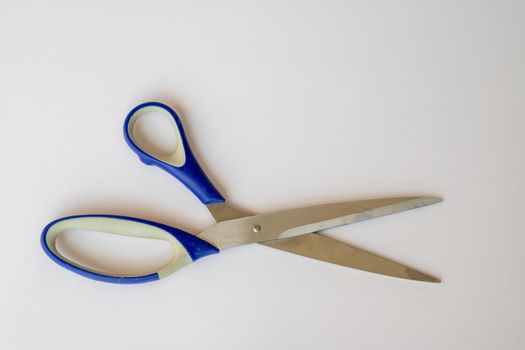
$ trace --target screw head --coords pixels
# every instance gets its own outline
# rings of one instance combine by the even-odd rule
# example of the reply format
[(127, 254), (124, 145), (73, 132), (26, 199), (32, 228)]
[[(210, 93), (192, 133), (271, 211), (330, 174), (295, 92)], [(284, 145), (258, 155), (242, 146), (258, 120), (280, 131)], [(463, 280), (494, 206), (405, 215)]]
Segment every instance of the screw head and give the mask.
[(257, 224), (255, 225), (254, 225), (252, 229), (254, 233), (257, 233), (261, 231), (261, 226)]

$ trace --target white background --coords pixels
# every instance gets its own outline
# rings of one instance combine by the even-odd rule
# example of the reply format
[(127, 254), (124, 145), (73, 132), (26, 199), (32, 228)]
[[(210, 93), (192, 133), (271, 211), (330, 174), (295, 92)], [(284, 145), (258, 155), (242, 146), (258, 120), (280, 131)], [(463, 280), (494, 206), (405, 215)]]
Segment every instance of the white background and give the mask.
[[(0, 101), (2, 106), (0, 148), (0, 349), (350, 349), (519, 349), (524, 347), (524, 209), (525, 5), (518, 1), (3, 1), (0, 7)], [(443, 278), (440, 285), (399, 280), (322, 263), (256, 245), (232, 249), (200, 261), (159, 282), (132, 286), (111, 285), (84, 279), (56, 265), (45, 256), (38, 242), (43, 225), (60, 216), (87, 213), (106, 213), (136, 216), (169, 224), (196, 233), (214, 223), (204, 207), (181, 184), (159, 169), (142, 165), (124, 142), (121, 129), (124, 117), (134, 105), (149, 100), (159, 100), (174, 106), (180, 113), (194, 152), (225, 196), (241, 208), (261, 212), (342, 200), (401, 195), (435, 195), (445, 198), (441, 204), (329, 231), (332, 237), (364, 247)]]

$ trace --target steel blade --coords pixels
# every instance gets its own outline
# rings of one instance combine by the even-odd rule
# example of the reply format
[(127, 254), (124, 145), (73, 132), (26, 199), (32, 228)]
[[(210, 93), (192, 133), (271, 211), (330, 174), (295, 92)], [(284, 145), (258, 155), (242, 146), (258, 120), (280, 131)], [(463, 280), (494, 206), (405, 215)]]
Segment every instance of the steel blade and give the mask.
[(240, 210), (232, 207), (225, 202), (216, 203), (208, 204), (207, 207), (208, 210), (215, 220), (216, 222), (220, 222), (235, 219), (254, 215), (255, 214)]
[(343, 266), (379, 274), (406, 279), (419, 281), (440, 283), (440, 280), (424, 273), (361, 249), (320, 234), (309, 233), (305, 235), (267, 242), (263, 243), (270, 247), (319, 260)]
[(212, 226), (197, 236), (211, 243), (220, 249), (232, 247), (244, 244), (269, 241), (302, 235), (313, 232), (395, 213), (436, 203), (441, 201), (441, 199), (430, 197), (401, 197), (337, 203), (294, 209), (224, 221)]

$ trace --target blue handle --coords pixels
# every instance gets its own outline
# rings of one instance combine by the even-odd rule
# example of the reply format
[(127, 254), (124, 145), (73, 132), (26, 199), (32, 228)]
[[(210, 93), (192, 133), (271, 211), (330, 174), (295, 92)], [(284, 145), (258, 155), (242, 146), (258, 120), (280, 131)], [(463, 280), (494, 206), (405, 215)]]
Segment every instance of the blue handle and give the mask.
[[(197, 161), (192, 152), (186, 138), (181, 121), (175, 111), (166, 105), (158, 102), (148, 102), (139, 105), (130, 111), (125, 120), (124, 127), (124, 137), (127, 143), (143, 163), (156, 166), (166, 171), (177, 178), (205, 204), (224, 202), (224, 198), (209, 180)], [(165, 115), (170, 120), (177, 138), (177, 146), (175, 152), (169, 155), (155, 154), (150, 154), (140, 148), (136, 141), (134, 134), (134, 126), (136, 121), (145, 113), (153, 111), (159, 112)]]
[[(79, 215), (61, 218), (49, 223), (44, 229), (41, 236), (41, 245), (46, 254), (54, 261), (61, 266), (87, 278), (105, 282), (121, 284), (134, 284), (155, 281), (168, 275), (196, 260), (205, 256), (218, 253), (218, 249), (209, 243), (181, 230), (155, 222), (125, 216), (105, 215)], [(165, 240), (171, 244), (173, 249), (173, 256), (171, 260), (159, 269), (145, 275), (112, 275), (83, 266), (64, 257), (58, 250), (56, 246), (56, 241), (60, 233), (70, 229), (82, 229), (122, 235)]]

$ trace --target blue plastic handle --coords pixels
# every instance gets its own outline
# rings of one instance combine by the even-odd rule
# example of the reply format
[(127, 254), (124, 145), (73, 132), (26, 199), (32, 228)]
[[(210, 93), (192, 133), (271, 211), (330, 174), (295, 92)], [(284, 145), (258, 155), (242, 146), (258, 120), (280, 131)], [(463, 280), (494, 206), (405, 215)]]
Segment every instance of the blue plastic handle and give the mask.
[[(99, 281), (121, 284), (134, 284), (155, 281), (168, 275), (196, 260), (209, 255), (219, 253), (218, 249), (207, 242), (179, 229), (158, 223), (131, 217), (111, 215), (79, 215), (61, 218), (49, 223), (44, 229), (41, 236), (41, 245), (46, 254), (59, 265), (71, 271), (88, 278)], [(70, 229), (82, 229), (122, 235), (165, 240), (171, 244), (173, 249), (173, 256), (171, 260), (159, 269), (145, 275), (112, 275), (83, 266), (63, 256), (56, 247), (56, 240), (61, 233)]]
[[(157, 102), (148, 102), (139, 105), (130, 111), (125, 120), (124, 127), (124, 137), (127, 143), (143, 163), (156, 166), (166, 171), (178, 179), (205, 204), (224, 202), (224, 198), (214, 186), (203, 171), (191, 150), (184, 132), (182, 123), (176, 112), (167, 105)], [(148, 112), (159, 112), (165, 115), (170, 121), (177, 137), (177, 146), (175, 152), (169, 155), (151, 154), (139, 147), (134, 135), (134, 127), (135, 123), (143, 114)]]

